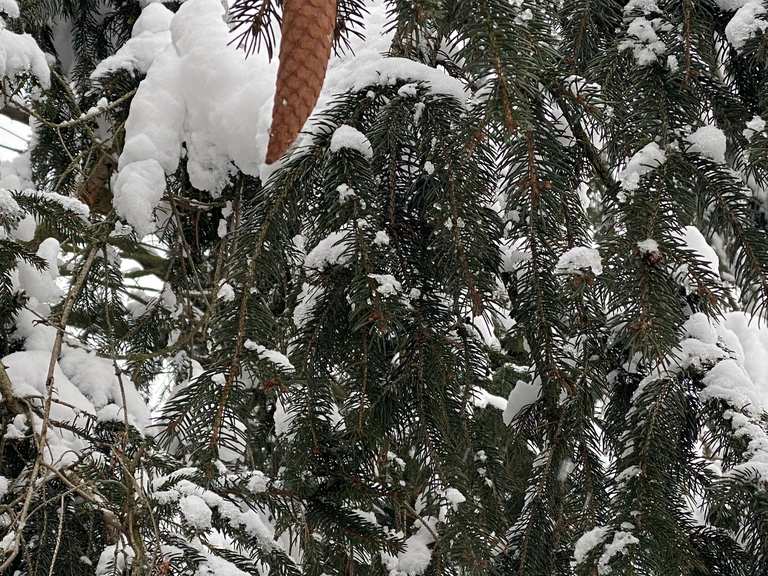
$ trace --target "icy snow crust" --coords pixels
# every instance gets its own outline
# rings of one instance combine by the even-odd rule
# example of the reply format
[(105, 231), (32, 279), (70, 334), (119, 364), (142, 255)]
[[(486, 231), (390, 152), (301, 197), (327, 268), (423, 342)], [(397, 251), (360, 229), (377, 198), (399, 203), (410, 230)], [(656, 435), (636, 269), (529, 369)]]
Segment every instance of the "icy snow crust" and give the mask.
[[(132, 102), (126, 129), (125, 146), (118, 163), (119, 172), (114, 181), (114, 205), (118, 213), (142, 236), (151, 233), (156, 226), (153, 214), (165, 192), (165, 176), (176, 171), (181, 156), (185, 154), (191, 185), (218, 195), (238, 169), (248, 175), (266, 177), (269, 172), (264, 163), (271, 113), (277, 62), (268, 62), (265, 53), (248, 56), (230, 44), (231, 36), (224, 18), (224, 9), (220, 0), (187, 0), (174, 15), (160, 3), (148, 3), (134, 28), (132, 39), (116, 54), (102, 63), (94, 73), (97, 78), (119, 68), (147, 74)], [(390, 85), (402, 80), (420, 82), (433, 93), (450, 96), (463, 101), (467, 96), (461, 83), (443, 72), (410, 60), (384, 57), (391, 41), (391, 34), (384, 34), (386, 10), (382, 2), (373, 5), (367, 21), (366, 40), (352, 39), (351, 55), (332, 59), (318, 108), (325, 107), (333, 95), (349, 90), (358, 90), (373, 84)], [(371, 155), (370, 144), (349, 130), (343, 129), (335, 135), (336, 149), (353, 147), (367, 157)], [(311, 118), (307, 129), (311, 133), (314, 125)]]

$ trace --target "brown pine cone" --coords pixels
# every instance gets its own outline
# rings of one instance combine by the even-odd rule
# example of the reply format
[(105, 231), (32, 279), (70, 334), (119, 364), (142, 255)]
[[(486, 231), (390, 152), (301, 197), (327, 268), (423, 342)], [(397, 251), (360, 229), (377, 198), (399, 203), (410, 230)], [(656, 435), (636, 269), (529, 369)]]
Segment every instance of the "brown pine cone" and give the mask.
[(266, 161), (269, 165), (279, 159), (294, 141), (314, 108), (322, 88), (332, 47), (336, 16), (336, 0), (285, 0), (283, 10), (282, 35), (271, 131)]

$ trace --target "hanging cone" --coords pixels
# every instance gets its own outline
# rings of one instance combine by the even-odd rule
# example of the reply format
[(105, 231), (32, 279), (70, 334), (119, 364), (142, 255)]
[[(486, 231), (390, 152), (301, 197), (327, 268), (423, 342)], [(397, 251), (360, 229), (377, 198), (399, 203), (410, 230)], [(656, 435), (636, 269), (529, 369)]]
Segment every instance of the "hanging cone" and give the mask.
[(323, 84), (332, 47), (336, 16), (336, 0), (285, 0), (283, 10), (282, 33), (272, 123), (266, 161), (269, 165), (279, 159), (294, 141), (314, 108)]

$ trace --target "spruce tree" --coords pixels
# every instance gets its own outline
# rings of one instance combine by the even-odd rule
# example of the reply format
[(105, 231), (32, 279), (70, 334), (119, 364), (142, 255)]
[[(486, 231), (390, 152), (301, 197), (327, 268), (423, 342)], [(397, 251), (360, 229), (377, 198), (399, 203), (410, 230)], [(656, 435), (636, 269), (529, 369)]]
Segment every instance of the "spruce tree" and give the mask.
[(1, 114), (32, 129), (28, 150), (0, 166), (0, 573), (17, 575), (286, 576), (558, 575), (745, 576), (768, 574), (768, 132), (768, 6), (760, 0), (337, 0), (332, 54), (320, 99), (299, 138), (277, 163), (266, 164), (283, 11), (290, 3), (277, 0), (78, 0), (1, 0), (0, 37)]

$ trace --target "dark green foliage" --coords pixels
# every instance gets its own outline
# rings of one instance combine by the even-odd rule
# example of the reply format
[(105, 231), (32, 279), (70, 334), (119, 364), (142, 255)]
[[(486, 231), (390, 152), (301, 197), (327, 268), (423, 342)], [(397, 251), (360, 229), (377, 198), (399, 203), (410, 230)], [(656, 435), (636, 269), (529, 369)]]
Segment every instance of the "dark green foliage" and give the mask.
[[(27, 349), (16, 322), (30, 302), (13, 278), (22, 263), (41, 269), (47, 264), (36, 252), (43, 239), (54, 236), (64, 247), (66, 295), (43, 321), (62, 330), (64, 344), (107, 360), (122, 385), (129, 380), (154, 410), (152, 426), (141, 434), (125, 414), (86, 414), (51, 426), (85, 442), (71, 465), (57, 473), (42, 465), (38, 430), (0, 440), (0, 473), (12, 482), (0, 508), (19, 517), (27, 493), (31, 511), (10, 570), (24, 574), (94, 574), (106, 548), (102, 567), (112, 574), (234, 574), (415, 576), (444, 574), (738, 576), (768, 573), (767, 417), (720, 381), (725, 369), (750, 379), (735, 331), (726, 334), (724, 316), (735, 312), (755, 321), (768, 318), (768, 245), (765, 186), (768, 181), (768, 135), (744, 127), (756, 114), (768, 119), (768, 34), (757, 34), (736, 51), (724, 31), (732, 15), (712, 0), (628, 4), (614, 0), (392, 0), (386, 3), (393, 55), (445, 73), (466, 86), (470, 99), (461, 102), (415, 72), (337, 94), (313, 118), (309, 134), (265, 180), (237, 170), (218, 196), (192, 186), (184, 157), (167, 180), (156, 237), (141, 239), (123, 229), (111, 207), (111, 185), (133, 94), (142, 79), (121, 71), (92, 82), (95, 64), (124, 43), (139, 12), (138, 2), (31, 1), (10, 28), (29, 32), (57, 58), (51, 88), (29, 106), (10, 108), (37, 117), (30, 169), (39, 191), (13, 191), (19, 209), (0, 213), (0, 355)], [(228, 9), (233, 41), (246, 52), (274, 53), (282, 1), (238, 0)], [(339, 0), (335, 47), (341, 55), (361, 32), (369, 6), (360, 0)], [(44, 403), (9, 396), (0, 406), (0, 428), (44, 417)], [(663, 49), (640, 62), (630, 27), (639, 18), (651, 21)], [(725, 138), (724, 162), (692, 144), (688, 136), (705, 125)], [(598, 247), (603, 267), (562, 268), (563, 254)], [(650, 144), (664, 157), (645, 166), (633, 184), (622, 170)], [(75, 213), (49, 192), (80, 198), (91, 206), (90, 217)], [(690, 235), (693, 226), (717, 250), (718, 272)], [(24, 242), (12, 234), (26, 214), (36, 219), (36, 237)], [(71, 22), (71, 63), (55, 33), (62, 17)], [(362, 141), (359, 148), (332, 145), (342, 124)], [(113, 103), (105, 114), (82, 116), (103, 97)]]

